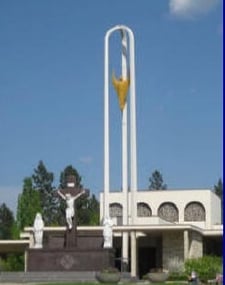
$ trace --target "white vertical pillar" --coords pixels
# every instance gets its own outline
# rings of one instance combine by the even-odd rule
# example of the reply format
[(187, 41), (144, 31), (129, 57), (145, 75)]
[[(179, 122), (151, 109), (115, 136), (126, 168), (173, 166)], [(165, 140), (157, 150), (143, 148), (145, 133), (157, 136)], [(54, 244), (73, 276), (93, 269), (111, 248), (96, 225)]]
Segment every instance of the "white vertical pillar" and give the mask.
[(187, 230), (185, 230), (183, 235), (184, 237), (184, 261), (189, 258), (189, 235)]
[[(123, 207), (123, 224), (127, 226), (128, 215), (127, 211), (128, 205), (127, 197), (128, 193), (128, 161), (127, 140), (127, 103), (126, 103), (123, 110), (122, 111), (122, 190), (125, 197), (124, 196), (125, 199)], [(121, 29), (122, 41), (122, 76), (123, 80), (127, 80), (127, 36), (125, 31)]]
[(131, 234), (131, 278), (136, 278), (137, 276), (137, 250), (136, 237), (136, 233), (137, 232), (133, 231), (129, 234)]
[[(127, 101), (126, 103), (123, 110), (122, 111), (122, 190), (124, 199), (123, 208), (123, 225), (127, 225), (128, 223), (128, 160), (127, 139)], [(127, 34), (125, 30), (121, 29), (122, 43), (122, 56), (121, 60), (122, 72), (121, 71), (123, 80), (127, 80), (128, 73), (127, 64)], [(127, 232), (123, 232), (122, 237), (122, 261), (123, 271), (124, 269), (125, 271), (128, 266), (128, 234)]]
[(104, 217), (109, 217), (109, 208), (108, 195), (110, 190), (109, 187), (110, 184), (109, 179), (110, 179), (109, 174), (109, 79), (108, 70), (109, 62), (109, 58), (108, 53), (109, 55), (109, 49), (108, 42), (110, 33), (108, 32), (105, 37), (105, 47), (104, 64), (105, 62), (104, 69)]
[(130, 41), (130, 178), (131, 200), (131, 210), (132, 208), (131, 216), (131, 220), (133, 225), (134, 223), (134, 219), (136, 216), (137, 209), (136, 208), (135, 197), (135, 193), (137, 190), (137, 164), (136, 143), (136, 102), (135, 81), (135, 56), (134, 37), (133, 33), (130, 29), (128, 30)]

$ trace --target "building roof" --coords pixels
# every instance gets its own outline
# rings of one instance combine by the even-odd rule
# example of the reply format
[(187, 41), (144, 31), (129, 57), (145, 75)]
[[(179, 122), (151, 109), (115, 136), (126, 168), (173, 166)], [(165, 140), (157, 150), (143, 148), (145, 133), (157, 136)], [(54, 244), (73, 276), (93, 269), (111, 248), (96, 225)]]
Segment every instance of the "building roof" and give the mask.
[(0, 240), (0, 253), (20, 252), (24, 252), (29, 246), (30, 242), (29, 240)]
[[(135, 231), (141, 233), (148, 233), (152, 232), (153, 233), (169, 231), (178, 231), (191, 230), (200, 233), (202, 236), (213, 237), (219, 236), (218, 237), (223, 236), (223, 225), (216, 225), (215, 228), (209, 230), (203, 229), (193, 225), (189, 224), (176, 224), (170, 223), (172, 224), (163, 224), (141, 225), (114, 226), (113, 227), (113, 231), (115, 235), (119, 235), (123, 232), (128, 232)], [(0, 253), (13, 252), (23, 252), (30, 246), (30, 241), (29, 237), (33, 234), (33, 227), (25, 227), (24, 231), (25, 232), (21, 234), (21, 238), (27, 238), (23, 240), (0, 240)], [(86, 233), (97, 232), (103, 232), (104, 226), (78, 226), (77, 229), (80, 232)], [(67, 227), (44, 227), (44, 232), (64, 232)]]

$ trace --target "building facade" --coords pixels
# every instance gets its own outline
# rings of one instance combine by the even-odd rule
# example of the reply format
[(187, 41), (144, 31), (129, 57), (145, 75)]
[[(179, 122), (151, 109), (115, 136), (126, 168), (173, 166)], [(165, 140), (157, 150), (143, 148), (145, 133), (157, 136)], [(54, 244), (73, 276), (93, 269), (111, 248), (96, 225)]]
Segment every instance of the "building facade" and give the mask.
[[(223, 228), (221, 222), (221, 200), (215, 193), (208, 189), (202, 190), (195, 190), (157, 190), (129, 192), (126, 198), (122, 192), (109, 192), (108, 197), (109, 213), (114, 223), (113, 231), (114, 233), (114, 246), (116, 249), (118, 261), (118, 266), (124, 262), (122, 254), (123, 250), (123, 241), (122, 236), (124, 232), (128, 232), (129, 236), (129, 258), (127, 264), (133, 276), (137, 276), (141, 277), (148, 272), (151, 268), (160, 267), (168, 269), (176, 262), (182, 265), (186, 259), (201, 257), (206, 254), (222, 255), (222, 236)], [(123, 225), (123, 209), (127, 198), (128, 204), (128, 225)], [(100, 193), (100, 219), (104, 219), (104, 193)]]

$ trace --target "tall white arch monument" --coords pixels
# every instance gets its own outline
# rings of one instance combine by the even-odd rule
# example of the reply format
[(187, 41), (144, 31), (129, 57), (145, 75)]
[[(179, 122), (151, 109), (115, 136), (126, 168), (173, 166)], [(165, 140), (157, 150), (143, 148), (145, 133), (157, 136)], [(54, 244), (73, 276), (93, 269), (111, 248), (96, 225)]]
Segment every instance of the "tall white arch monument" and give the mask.
[[(121, 120), (122, 140), (122, 156), (121, 160), (122, 164), (122, 182), (121, 184), (124, 202), (123, 207), (123, 217), (122, 222), (124, 226), (128, 225), (133, 221), (136, 214), (136, 208), (134, 202), (134, 196), (137, 189), (137, 162), (136, 139), (136, 105), (135, 82), (135, 57), (134, 36), (132, 30), (126, 26), (122, 25), (117, 25), (107, 31), (105, 36), (104, 57), (104, 212), (103, 216), (106, 218), (109, 217), (109, 205), (110, 179), (111, 168), (110, 167), (110, 150), (109, 139), (110, 133), (109, 108), (110, 84), (114, 85), (118, 97), (120, 109), (122, 114)], [(117, 32), (121, 33), (121, 76), (118, 80), (113, 73), (112, 80), (111, 79), (111, 75), (112, 71), (109, 68), (110, 51), (109, 42), (110, 36)], [(122, 256), (124, 263), (128, 262), (128, 233), (124, 231), (123, 236)], [(131, 202), (128, 201), (128, 187), (131, 193), (130, 192)], [(128, 116), (128, 107), (129, 109), (129, 119)]]

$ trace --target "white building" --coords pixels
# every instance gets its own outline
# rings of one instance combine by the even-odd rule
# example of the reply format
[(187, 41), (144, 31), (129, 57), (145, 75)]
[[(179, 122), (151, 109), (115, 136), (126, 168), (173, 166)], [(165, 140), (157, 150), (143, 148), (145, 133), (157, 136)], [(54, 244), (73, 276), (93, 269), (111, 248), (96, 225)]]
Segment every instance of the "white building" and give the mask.
[[(169, 269), (171, 263), (175, 259), (182, 263), (187, 259), (200, 257), (206, 254), (222, 255), (222, 237), (223, 227), (221, 223), (221, 200), (215, 193), (210, 190), (195, 190), (163, 190), (137, 191), (133, 193), (128, 192), (128, 225), (123, 225), (123, 209), (126, 198), (122, 192), (110, 192), (108, 195), (109, 213), (115, 224), (113, 228), (114, 236), (114, 244), (118, 260), (122, 255), (122, 232), (129, 232), (129, 260), (128, 264), (131, 268), (132, 276), (141, 276), (149, 271), (150, 268), (161, 267)], [(104, 218), (104, 194), (100, 193), (100, 219)], [(135, 208), (130, 206), (135, 204)]]

